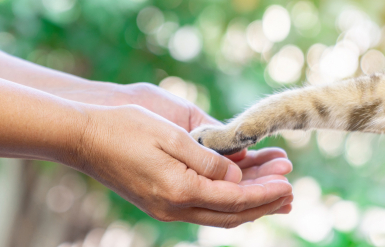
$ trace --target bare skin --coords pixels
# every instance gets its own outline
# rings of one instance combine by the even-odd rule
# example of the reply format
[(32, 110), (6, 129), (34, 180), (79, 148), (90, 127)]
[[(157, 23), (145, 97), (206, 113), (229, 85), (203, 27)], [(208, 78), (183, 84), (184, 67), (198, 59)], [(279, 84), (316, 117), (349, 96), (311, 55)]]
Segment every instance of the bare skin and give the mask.
[[(155, 218), (164, 221), (185, 221), (205, 225), (232, 227), (270, 213), (288, 213), (291, 208), (291, 187), (283, 176), (291, 171), (291, 165), (282, 149), (268, 149), (250, 152), (244, 151), (229, 157), (239, 165), (196, 143), (187, 132), (204, 123), (219, 124), (193, 105), (166, 92), (148, 84), (139, 84), (128, 86), (122, 86), (109, 83), (95, 83), (33, 65), (17, 59), (4, 62), (8, 56), (3, 54), (0, 58), (0, 67), (7, 66), (7, 70), (0, 69), (0, 77), (16, 80), (17, 83), (26, 84), (27, 78), (35, 78), (37, 88), (49, 91), (79, 102), (71, 101), (3, 80), (0, 81), (0, 105), (2, 109), (0, 115), (0, 157), (16, 157), (54, 161), (70, 166), (95, 178)], [(9, 72), (16, 71), (18, 67), (26, 70), (23, 78)], [(136, 105), (112, 107), (131, 103)], [(44, 83), (44, 79), (53, 83)], [(102, 104), (111, 106), (96, 106)]]

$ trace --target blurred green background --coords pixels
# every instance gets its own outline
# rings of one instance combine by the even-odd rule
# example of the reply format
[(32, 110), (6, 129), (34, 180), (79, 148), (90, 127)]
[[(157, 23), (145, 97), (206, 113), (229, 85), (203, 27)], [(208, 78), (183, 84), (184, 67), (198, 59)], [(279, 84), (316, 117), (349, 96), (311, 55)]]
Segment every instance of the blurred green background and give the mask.
[[(385, 71), (385, 0), (316, 0), (312, 1), (262, 0), (0, 0), (0, 49), (26, 60), (93, 80), (121, 83), (150, 82), (193, 102), (218, 119), (225, 121), (268, 94), (304, 84), (318, 85), (353, 76)], [(295, 201), (290, 215), (266, 217), (230, 230), (198, 226), (184, 223), (162, 223), (151, 218), (92, 179), (59, 165), (41, 162), (4, 159), (0, 161), (0, 246), (118, 247), (139, 246), (263, 246), (385, 246), (385, 143), (381, 136), (367, 134), (320, 131), (314, 133), (295, 131), (266, 139), (253, 148), (276, 146), (286, 149), (295, 169), (288, 177), (294, 186)]]

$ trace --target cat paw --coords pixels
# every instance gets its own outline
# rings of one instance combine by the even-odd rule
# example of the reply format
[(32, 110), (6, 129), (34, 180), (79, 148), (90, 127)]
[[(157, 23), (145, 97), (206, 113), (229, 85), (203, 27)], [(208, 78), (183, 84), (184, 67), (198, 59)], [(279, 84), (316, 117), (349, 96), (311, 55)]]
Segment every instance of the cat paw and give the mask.
[(261, 140), (266, 136), (268, 135), (268, 129), (264, 127), (261, 123), (248, 122), (244, 122), (240, 124), (239, 124), (237, 128), (235, 130), (235, 139), (237, 140), (238, 144), (238, 145), (247, 147), (255, 144)]
[(246, 148), (255, 144), (259, 141), (265, 136), (266, 136), (265, 132), (251, 127), (245, 123), (244, 123), (235, 128), (228, 125), (226, 126), (203, 126), (198, 128), (194, 130), (190, 133), (195, 140), (202, 145), (209, 148), (214, 150), (219, 153), (223, 155), (229, 155), (240, 151)]
[(208, 126), (203, 126), (193, 130), (190, 134), (197, 142), (206, 147), (212, 149), (220, 154), (225, 155), (229, 155), (240, 151), (246, 147), (244, 145), (240, 146), (237, 141), (235, 137), (235, 133), (233, 129), (231, 129), (226, 126), (216, 126), (206, 125)]

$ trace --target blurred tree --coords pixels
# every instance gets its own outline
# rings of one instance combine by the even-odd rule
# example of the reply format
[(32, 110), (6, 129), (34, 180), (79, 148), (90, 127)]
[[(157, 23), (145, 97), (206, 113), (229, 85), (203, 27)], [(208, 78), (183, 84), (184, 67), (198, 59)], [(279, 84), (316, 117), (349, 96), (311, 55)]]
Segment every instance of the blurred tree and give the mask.
[[(384, 18), (385, 2), (378, 0), (361, 1), (357, 0), (326, 1), (248, 0), (18, 0), (0, 0), (0, 49), (38, 64), (99, 81), (108, 81), (125, 84), (144, 81), (159, 85), (169, 91), (192, 101), (220, 120), (225, 120), (240, 112), (254, 101), (282, 88), (298, 85), (305, 81), (310, 84), (326, 83), (347, 77), (384, 70), (385, 66)], [(369, 227), (372, 217), (384, 221), (385, 199), (383, 189), (385, 184), (384, 151), (385, 143), (377, 136), (321, 132), (312, 135), (294, 132), (262, 141), (255, 147), (280, 146), (287, 150), (295, 168), (289, 179), (299, 182), (294, 191), (299, 195), (289, 224), (267, 219), (262, 224), (273, 224), (277, 238), (283, 236), (288, 245), (277, 242), (258, 246), (385, 246), (385, 227), (379, 223)], [(153, 226), (159, 233), (154, 241), (154, 246), (172, 246), (181, 241), (203, 243), (206, 230), (193, 225), (181, 223), (162, 223), (154, 220), (112, 192), (108, 192), (111, 207), (105, 224), (117, 218), (133, 224), (144, 221)], [(310, 211), (301, 206), (317, 191), (321, 193)], [(340, 227), (341, 217), (343, 222), (358, 217), (349, 227)], [(74, 242), (80, 236), (68, 234), (65, 240)], [(217, 237), (211, 235), (212, 242), (207, 242), (209, 246), (221, 246), (215, 242)], [(325, 213), (325, 217), (311, 219), (306, 222), (305, 218)], [(95, 182), (82, 176), (89, 186), (95, 186)], [(37, 166), (40, 174), (44, 174), (46, 166)], [(304, 186), (315, 189), (308, 192), (301, 190)], [(234, 246), (245, 246), (240, 242), (234, 243), (229, 240)], [(340, 204), (347, 199), (354, 204)]]

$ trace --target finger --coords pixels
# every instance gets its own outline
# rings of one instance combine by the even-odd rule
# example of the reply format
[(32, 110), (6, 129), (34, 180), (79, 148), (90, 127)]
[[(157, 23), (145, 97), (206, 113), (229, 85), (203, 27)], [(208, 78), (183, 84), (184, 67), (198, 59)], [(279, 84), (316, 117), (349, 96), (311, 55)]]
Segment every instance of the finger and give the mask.
[(228, 213), (213, 211), (208, 209), (200, 208), (192, 208), (186, 212), (182, 214), (183, 221), (185, 221), (201, 225), (213, 226), (218, 227), (228, 228), (232, 228), (244, 223), (248, 222), (253, 221), (265, 215), (278, 210), (287, 203), (287, 198), (280, 198), (275, 201), (265, 205), (255, 208), (250, 209), (237, 213)]
[(268, 175), (270, 176), (266, 176), (254, 179), (244, 180), (239, 183), (239, 185), (244, 185), (261, 184), (266, 183), (270, 181), (277, 180), (287, 181), (289, 180), (285, 177), (281, 175)]
[(246, 157), (247, 153), (247, 149), (243, 149), (242, 151), (235, 153), (231, 155), (225, 155), (225, 157), (226, 157), (234, 162), (238, 162), (242, 160)]
[(191, 206), (211, 209), (217, 211), (235, 213), (233, 212), (238, 212), (270, 203), (284, 196), (292, 195), (292, 187), (287, 181), (281, 180), (272, 180), (265, 183), (257, 184), (240, 185), (224, 181), (211, 181), (203, 178), (196, 187), (196, 190), (190, 192)]
[(285, 175), (291, 172), (292, 170), (292, 164), (288, 159), (284, 158), (278, 158), (271, 160), (259, 166), (256, 166), (248, 168), (242, 169), (243, 177), (242, 175), (242, 180), (246, 180), (253, 179), (260, 177), (276, 174), (279, 175)]
[(230, 160), (212, 150), (209, 149), (199, 144), (185, 131), (175, 131), (176, 135), (173, 131), (173, 136), (165, 136), (165, 142), (160, 142), (161, 149), (190, 168), (196, 171), (198, 174), (213, 180), (224, 180), (236, 183), (240, 182), (242, 178), (242, 172), (238, 166)]
[(176, 163), (180, 165), (169, 167), (171, 171), (170, 175), (178, 174), (168, 178), (169, 182), (166, 190), (170, 202), (179, 207), (198, 207), (205, 208), (217, 211), (234, 213), (253, 208), (270, 203), (282, 197), (287, 196), (292, 194), (292, 187), (283, 176), (277, 175), (269, 176), (249, 181), (245, 185), (241, 185), (230, 182), (217, 180), (213, 181), (203, 176), (198, 176), (196, 172), (192, 169), (186, 169), (186, 166), (182, 163), (162, 152), (166, 164)]
[(270, 215), (277, 214), (287, 214), (292, 210), (292, 206), (291, 202), (292, 203), (294, 198), (293, 194), (289, 196), (288, 196), (285, 202), (281, 208), (269, 214), (272, 214)]
[(270, 214), (270, 215), (279, 214), (287, 214), (291, 212), (292, 208), (292, 204), (288, 204), (288, 205), (283, 206), (279, 209), (271, 213)]
[(258, 166), (263, 164), (273, 159), (278, 158), (287, 158), (287, 154), (286, 153), (283, 149), (279, 148), (265, 148), (255, 151), (248, 151), (245, 157), (241, 161), (237, 162), (237, 165), (242, 168), (248, 168), (254, 166)]

